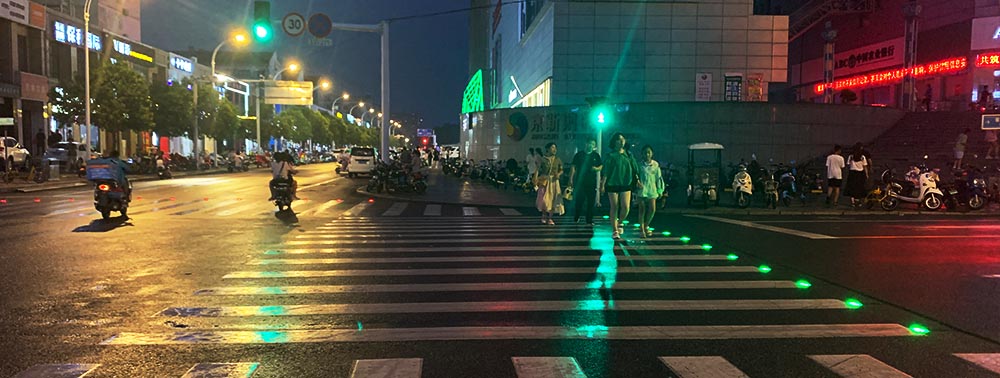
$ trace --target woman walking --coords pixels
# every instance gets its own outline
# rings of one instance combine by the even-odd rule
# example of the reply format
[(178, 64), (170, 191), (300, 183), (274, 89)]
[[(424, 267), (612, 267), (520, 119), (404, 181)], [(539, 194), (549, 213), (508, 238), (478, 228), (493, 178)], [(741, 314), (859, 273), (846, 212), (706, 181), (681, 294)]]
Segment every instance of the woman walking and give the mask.
[(637, 181), (637, 167), (634, 160), (625, 149), (626, 139), (622, 133), (615, 133), (611, 138), (610, 147), (611, 151), (604, 160), (604, 174), (600, 187), (602, 192), (607, 192), (610, 203), (610, 218), (613, 229), (613, 238), (619, 238), (624, 232), (622, 221), (627, 218), (631, 201), (631, 191), (634, 184), (638, 189), (642, 189), (642, 183)]
[(661, 170), (657, 161), (653, 160), (653, 151), (651, 145), (645, 145), (641, 151), (641, 161), (639, 165), (639, 178), (638, 182), (641, 188), (638, 192), (638, 203), (642, 237), (645, 238), (653, 234), (648, 230), (656, 211), (656, 203), (659, 198), (663, 196), (665, 188)]
[(563, 163), (556, 155), (557, 151), (557, 147), (555, 143), (548, 143), (545, 147), (545, 154), (541, 159), (538, 169), (533, 179), (535, 184), (538, 188), (536, 200), (536, 205), (538, 209), (542, 214), (541, 219), (542, 224), (554, 225), (553, 213), (564, 214), (564, 209), (561, 186), (560, 185), (560, 177), (563, 172)]
[(868, 171), (869, 165), (861, 144), (857, 142), (848, 158), (847, 165), (849, 169), (847, 180), (847, 195), (851, 197), (851, 204), (856, 207), (862, 205), (867, 195), (866, 183), (868, 178)]

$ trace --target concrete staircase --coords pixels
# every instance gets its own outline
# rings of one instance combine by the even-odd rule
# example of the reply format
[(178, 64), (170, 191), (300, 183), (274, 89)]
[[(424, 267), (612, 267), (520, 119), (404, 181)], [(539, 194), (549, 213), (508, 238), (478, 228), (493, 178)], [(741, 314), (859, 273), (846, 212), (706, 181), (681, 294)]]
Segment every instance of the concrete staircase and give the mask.
[[(889, 165), (897, 168), (923, 161), (927, 155), (926, 163), (930, 167), (949, 168), (953, 161), (953, 149), (959, 133), (966, 128), (970, 130), (964, 163), (982, 162), (988, 147), (984, 139), (984, 133), (980, 128), (982, 114), (977, 112), (912, 112), (906, 114), (896, 125), (881, 135), (869, 144), (876, 166)], [(848, 152), (850, 146), (845, 146), (845, 156)]]

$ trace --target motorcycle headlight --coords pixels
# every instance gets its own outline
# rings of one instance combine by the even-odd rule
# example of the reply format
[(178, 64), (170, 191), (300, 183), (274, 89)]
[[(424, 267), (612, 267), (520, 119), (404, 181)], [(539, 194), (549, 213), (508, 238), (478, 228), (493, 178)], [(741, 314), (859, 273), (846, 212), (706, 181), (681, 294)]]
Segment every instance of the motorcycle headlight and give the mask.
[(978, 186), (986, 186), (985, 180), (981, 178), (977, 178), (973, 180), (973, 185)]

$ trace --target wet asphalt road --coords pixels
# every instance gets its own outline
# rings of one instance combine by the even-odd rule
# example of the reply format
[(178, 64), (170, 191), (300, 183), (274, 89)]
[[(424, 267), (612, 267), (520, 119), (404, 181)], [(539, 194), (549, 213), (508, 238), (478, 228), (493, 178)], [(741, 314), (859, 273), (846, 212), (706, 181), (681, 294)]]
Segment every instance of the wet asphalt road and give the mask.
[[(181, 377), (187, 372), (218, 372), (210, 363), (244, 363), (224, 368), (254, 370), (254, 377), (349, 377), (357, 359), (365, 366), (406, 368), (418, 364), (423, 377), (571, 377), (546, 373), (546, 369), (578, 369), (589, 377), (682, 376), (703, 366), (737, 369), (752, 377), (833, 377), (846, 375), (845, 368), (869, 369), (879, 376), (989, 377), (997, 367), (965, 353), (1000, 353), (995, 283), (1000, 275), (993, 218), (968, 216), (746, 217), (707, 218), (676, 215), (660, 217), (654, 227), (673, 234), (642, 241), (633, 229), (625, 242), (613, 243), (606, 223), (593, 230), (559, 219), (559, 226), (538, 226), (533, 209), (447, 205), (366, 198), (353, 193), (360, 181), (335, 177), (330, 165), (302, 166), (297, 219), (276, 216), (266, 199), (266, 171), (138, 183), (130, 220), (101, 221), (89, 203), (89, 189), (0, 196), (0, 229), (5, 245), (0, 251), (0, 349), (0, 377), (55, 368), (45, 365), (72, 364), (88, 377)], [(914, 323), (931, 329), (925, 336), (906, 328)], [(860, 309), (848, 309), (848, 298), (864, 303)]]

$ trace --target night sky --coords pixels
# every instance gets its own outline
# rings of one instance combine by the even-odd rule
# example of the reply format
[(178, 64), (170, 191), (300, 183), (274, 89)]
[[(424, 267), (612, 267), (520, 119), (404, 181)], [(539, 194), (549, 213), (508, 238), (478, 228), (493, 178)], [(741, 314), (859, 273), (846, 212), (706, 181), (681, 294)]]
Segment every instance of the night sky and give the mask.
[[(433, 128), (445, 123), (456, 123), (460, 112), (462, 93), (468, 78), (468, 11), (446, 15), (395, 21), (390, 25), (392, 112), (415, 112), (425, 117), (424, 127)], [(142, 0), (142, 41), (165, 50), (185, 50), (191, 47), (209, 50), (214, 48), (231, 28), (250, 25), (253, 0)], [(349, 92), (352, 96), (365, 95), (378, 102), (380, 94), (379, 38), (377, 34), (335, 31), (328, 36), (334, 44), (330, 47), (309, 46), (309, 32), (297, 38), (286, 36), (275, 22), (277, 37), (268, 48), (254, 50), (278, 50), (279, 58), (294, 57), (303, 62), (307, 76), (322, 75), (332, 78), (336, 93)], [(296, 12), (308, 18), (314, 13), (326, 13), (335, 23), (374, 24), (381, 20), (467, 8), (471, 2), (464, 0), (271, 0), (271, 18), (280, 21), (287, 13)], [(318, 104), (327, 108), (331, 104)]]

